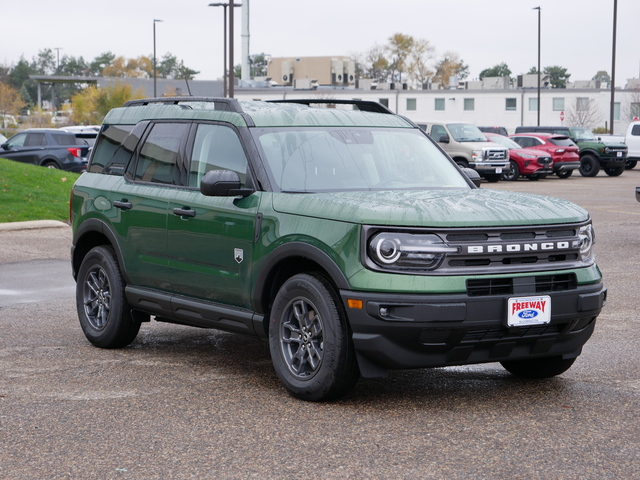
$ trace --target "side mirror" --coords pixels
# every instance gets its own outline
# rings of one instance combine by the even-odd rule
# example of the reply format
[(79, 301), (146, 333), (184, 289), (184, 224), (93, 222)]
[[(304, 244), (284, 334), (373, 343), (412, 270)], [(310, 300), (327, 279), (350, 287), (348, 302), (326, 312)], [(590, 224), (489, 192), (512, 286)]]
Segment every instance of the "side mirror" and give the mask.
[(10, 148), (8, 142), (1, 144), (0, 147), (5, 150), (9, 150)]
[(441, 135), (439, 138), (438, 142), (441, 143), (450, 143), (450, 139), (448, 135)]
[(481, 177), (477, 171), (473, 169), (469, 168), (462, 168), (463, 173), (467, 176), (467, 177), (476, 187), (480, 188), (482, 182)]
[(255, 190), (248, 188), (242, 188), (240, 178), (236, 172), (228, 170), (211, 170), (204, 175), (200, 184), (200, 190), (203, 195), (208, 196), (240, 196), (245, 197), (251, 195)]

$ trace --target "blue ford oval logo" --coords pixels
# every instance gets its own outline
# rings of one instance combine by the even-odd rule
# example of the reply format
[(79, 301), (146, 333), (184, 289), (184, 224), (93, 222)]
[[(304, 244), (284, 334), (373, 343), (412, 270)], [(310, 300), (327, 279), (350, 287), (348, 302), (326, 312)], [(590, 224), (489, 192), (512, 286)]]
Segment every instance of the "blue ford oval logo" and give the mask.
[(520, 312), (519, 311), (518, 316), (521, 318), (526, 319), (535, 318), (539, 313), (535, 310), (524, 310)]

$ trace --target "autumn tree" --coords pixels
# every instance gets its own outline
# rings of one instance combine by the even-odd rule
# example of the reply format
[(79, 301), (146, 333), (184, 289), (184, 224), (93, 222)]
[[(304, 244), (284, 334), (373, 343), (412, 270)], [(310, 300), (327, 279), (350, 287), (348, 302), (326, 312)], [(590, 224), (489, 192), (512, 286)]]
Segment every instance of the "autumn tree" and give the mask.
[(0, 126), (4, 127), (4, 115), (18, 115), (25, 105), (25, 104), (18, 91), (14, 88), (4, 83), (0, 83)]
[(120, 56), (113, 59), (111, 63), (103, 69), (103, 75), (106, 77), (133, 78), (148, 78), (153, 76), (153, 65), (151, 60), (147, 57), (143, 56), (133, 59), (127, 59), (122, 56)]
[(468, 75), (468, 66), (464, 64), (464, 63), (456, 52), (449, 51), (444, 53), (440, 60), (436, 65), (436, 72), (433, 78), (433, 82), (445, 87), (448, 85), (450, 77), (456, 76), (460, 80), (465, 79)]
[(427, 83), (432, 78), (435, 73), (431, 66), (432, 63), (436, 56), (435, 49), (428, 40), (420, 39), (414, 41), (408, 69), (409, 78), (420, 87)]
[(413, 37), (399, 33), (397, 33), (389, 37), (387, 47), (389, 56), (391, 60), (391, 66), (393, 71), (392, 76), (393, 81), (397, 81), (398, 83), (402, 83), (402, 76), (408, 67), (408, 59), (412, 54), (414, 43), (415, 42)]
[(90, 86), (83, 91), (72, 98), (72, 118), (76, 125), (100, 124), (107, 113), (113, 108), (121, 107), (128, 100), (144, 98), (144, 94), (142, 90), (138, 89), (134, 91), (132, 85), (117, 83), (115, 85), (103, 87), (99, 89), (95, 86)]

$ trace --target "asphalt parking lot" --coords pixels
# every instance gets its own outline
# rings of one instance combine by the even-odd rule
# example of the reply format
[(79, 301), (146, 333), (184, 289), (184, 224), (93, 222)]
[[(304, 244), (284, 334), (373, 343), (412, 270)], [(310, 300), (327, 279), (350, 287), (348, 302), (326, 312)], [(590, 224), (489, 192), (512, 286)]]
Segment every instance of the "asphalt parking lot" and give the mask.
[[(598, 261), (610, 293), (595, 332), (575, 365), (560, 377), (535, 382), (513, 378), (497, 364), (440, 369), (392, 372), (387, 379), (361, 380), (353, 392), (343, 401), (321, 404), (307, 403), (291, 398), (280, 385), (271, 365), (267, 343), (238, 335), (156, 323), (144, 324), (136, 342), (122, 350), (100, 350), (89, 345), (78, 326), (68, 259), (71, 233), (69, 227), (0, 231), (0, 479), (205, 479), (234, 478), (517, 479), (640, 479), (640, 348), (638, 280), (640, 276), (640, 204), (634, 198), (635, 187), (640, 185), (640, 167), (616, 177), (585, 178), (577, 175), (564, 180), (553, 177), (539, 181), (500, 182), (482, 187), (544, 194), (572, 200), (590, 211), (596, 228)], [(40, 291), (35, 284), (41, 282), (50, 294), (36, 293), (18, 302), (10, 297), (20, 291)]]

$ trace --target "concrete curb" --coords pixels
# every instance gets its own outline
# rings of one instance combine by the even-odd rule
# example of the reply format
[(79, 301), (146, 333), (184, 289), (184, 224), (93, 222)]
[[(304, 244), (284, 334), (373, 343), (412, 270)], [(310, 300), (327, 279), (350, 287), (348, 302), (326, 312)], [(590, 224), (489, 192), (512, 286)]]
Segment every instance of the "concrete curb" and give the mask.
[(18, 222), (0, 223), (0, 232), (3, 231), (30, 230), (36, 229), (51, 228), (70, 228), (70, 226), (64, 222), (52, 220), (42, 220), (40, 221), (30, 221)]

